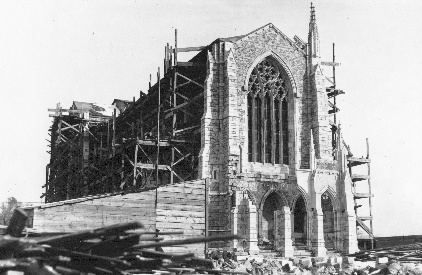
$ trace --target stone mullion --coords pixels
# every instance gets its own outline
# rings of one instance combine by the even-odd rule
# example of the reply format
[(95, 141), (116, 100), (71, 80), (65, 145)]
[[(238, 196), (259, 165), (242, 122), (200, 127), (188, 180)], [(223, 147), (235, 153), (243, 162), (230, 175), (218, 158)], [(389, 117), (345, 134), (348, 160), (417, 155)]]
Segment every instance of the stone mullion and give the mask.
[(260, 131), (262, 144), (261, 149), (261, 160), (259, 160), (263, 163), (265, 163), (266, 136), (266, 121), (265, 117), (266, 115), (265, 108), (265, 104), (266, 100), (264, 94), (261, 97), (261, 127)]
[(257, 123), (256, 104), (256, 95), (252, 97), (252, 139), (252, 161), (254, 162), (258, 161), (256, 160), (257, 154)]
[(284, 164), (283, 150), (284, 146), (283, 141), (284, 143), (283, 136), (283, 111), (282, 102), (284, 99), (285, 98), (281, 98), (279, 101), (279, 107), (278, 105), (279, 111), (279, 143), (280, 141), (279, 148), (279, 152), (280, 164)]
[(276, 138), (276, 133), (275, 128), (276, 130), (275, 123), (276, 123), (275, 118), (275, 117), (274, 98), (272, 96), (270, 101), (271, 111), (271, 127), (272, 131), (271, 136), (271, 161), (274, 166), (275, 162), (275, 158)]

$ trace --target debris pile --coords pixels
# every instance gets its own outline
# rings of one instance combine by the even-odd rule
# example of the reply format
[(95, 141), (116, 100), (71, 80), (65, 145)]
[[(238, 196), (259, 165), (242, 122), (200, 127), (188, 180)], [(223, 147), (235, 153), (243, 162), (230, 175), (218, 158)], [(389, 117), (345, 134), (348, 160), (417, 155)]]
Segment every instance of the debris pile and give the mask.
[(215, 267), (213, 261), (208, 259), (197, 258), (191, 253), (184, 254), (164, 253), (162, 247), (214, 241), (234, 240), (237, 236), (208, 237), (163, 241), (162, 234), (155, 232), (139, 232), (143, 227), (141, 223), (135, 222), (124, 223), (95, 229), (53, 236), (28, 237), (24, 238), (20, 237), (25, 226), (27, 217), (24, 211), (17, 209), (14, 214), (4, 236), (0, 236), (0, 275), (11, 271), (23, 274), (133, 274), (221, 274)]
[[(378, 255), (373, 251), (368, 251), (356, 253), (357, 257), (345, 256), (339, 256), (337, 253), (330, 257), (315, 257), (295, 258), (267, 257), (259, 255), (250, 255), (241, 259), (236, 261), (236, 256), (230, 253), (210, 253), (209, 257), (214, 260), (214, 264), (216, 268), (224, 270), (227, 272), (244, 272), (255, 275), (269, 274), (276, 275), (280, 274), (301, 275), (377, 275), (385, 275), (389, 274), (398, 275), (422, 275), (422, 260), (415, 260), (418, 258), (401, 257), (407, 261), (396, 259), (398, 254), (406, 251), (405, 255), (416, 255), (422, 251), (418, 250), (411, 250), (411, 247), (416, 248), (420, 248), (417, 244), (402, 250), (395, 247), (395, 258), (390, 250), (389, 257), (378, 257), (381, 255), (385, 255), (386, 249), (379, 249), (380, 254)], [(373, 258), (368, 257), (369, 253)]]
[(405, 245), (390, 247), (367, 250), (350, 255), (361, 261), (373, 261), (377, 259), (377, 258), (386, 257), (390, 260), (397, 260), (409, 262), (422, 262), (422, 243), (417, 243), (413, 244)]

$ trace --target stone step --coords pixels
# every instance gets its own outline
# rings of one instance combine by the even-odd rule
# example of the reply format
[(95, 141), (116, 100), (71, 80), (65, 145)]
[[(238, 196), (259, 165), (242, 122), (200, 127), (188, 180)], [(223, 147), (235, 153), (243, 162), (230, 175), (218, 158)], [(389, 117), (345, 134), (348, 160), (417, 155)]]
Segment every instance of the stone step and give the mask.
[(294, 252), (293, 253), (294, 257), (298, 258), (311, 257), (312, 253), (312, 252), (308, 250), (307, 246), (303, 243), (297, 243), (292, 247), (294, 248)]
[(301, 250), (299, 251), (294, 251), (293, 255), (296, 257), (311, 257), (312, 255), (312, 253), (308, 251), (305, 251)]

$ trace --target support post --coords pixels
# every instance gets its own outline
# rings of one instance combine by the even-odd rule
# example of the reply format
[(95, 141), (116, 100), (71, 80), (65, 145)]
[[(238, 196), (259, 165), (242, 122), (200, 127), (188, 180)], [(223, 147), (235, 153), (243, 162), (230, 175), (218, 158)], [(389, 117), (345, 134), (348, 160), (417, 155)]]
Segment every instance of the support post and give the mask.
[(281, 210), (274, 211), (275, 237), (275, 250), (280, 251), (283, 257), (293, 257), (293, 253), (294, 251), (292, 243), (292, 239), (291, 234), (292, 234), (291, 223), (291, 215), (289, 207), (283, 206)]
[(259, 250), (258, 246), (257, 231), (257, 212), (256, 207), (248, 197), (246, 192), (239, 191), (235, 191), (235, 205), (231, 211), (231, 234), (237, 234), (243, 237), (243, 240), (232, 240), (232, 249), (235, 250), (239, 248), (245, 249), (251, 254), (258, 254)]
[[(209, 235), (209, 208), (208, 210), (209, 204), (209, 183), (210, 179), (206, 177), (205, 182), (205, 237), (208, 237)], [(205, 248), (204, 255), (207, 255), (208, 245), (207, 241), (206, 243), (205, 241)], [(171, 174), (173, 174), (172, 172)]]
[(158, 101), (157, 120), (157, 150), (156, 169), (156, 185), (157, 189), (159, 185), (159, 171), (158, 167), (159, 163), (160, 145), (160, 122), (161, 102), (161, 94), (160, 75), (160, 68), (158, 68), (157, 76), (158, 82)]
[(157, 209), (158, 201), (158, 190), (159, 182), (158, 184), (159, 178), (159, 171), (158, 167), (159, 163), (160, 141), (160, 121), (161, 101), (161, 94), (160, 75), (160, 68), (158, 68), (157, 76), (158, 80), (158, 98), (157, 117), (157, 146), (156, 165), (156, 181), (155, 186), (156, 184), (155, 195), (155, 209)]
[[(177, 96), (176, 92), (177, 84), (177, 72), (175, 67), (174, 72), (174, 80), (172, 89), (173, 93), (173, 106), (171, 107), (175, 108), (177, 105)], [(177, 117), (176, 110), (173, 111), (172, 122), (172, 139), (176, 138), (175, 137), (175, 133), (176, 123)], [(171, 149), (172, 158), (171, 161), (171, 167), (173, 167), (175, 159), (175, 149), (174, 144)], [(172, 173), (170, 173), (170, 183), (173, 184), (174, 182), (174, 174)]]
[[(372, 200), (370, 195), (369, 198), (369, 215), (372, 219)], [(368, 188), (369, 194), (372, 194), (372, 190), (371, 186), (370, 177), (368, 179)], [(367, 159), (369, 159), (369, 142), (368, 138), (366, 138), (367, 150)], [(370, 220), (370, 227), (372, 235), (373, 235), (373, 222), (371, 218)], [(368, 176), (370, 176), (370, 162), (368, 162), (367, 165), (368, 172)], [(374, 247), (374, 239), (372, 236), (371, 241), (371, 249), (375, 248)]]
[(313, 209), (312, 218), (313, 223), (312, 226), (312, 250), (317, 257), (324, 256), (326, 255), (326, 252), (324, 236), (323, 213), (321, 206), (321, 195), (323, 194), (314, 191), (312, 195), (313, 196), (312, 211)]
[(134, 163), (134, 171), (133, 175), (134, 177), (133, 182), (133, 186), (136, 186), (137, 172), (137, 166), (138, 160), (137, 162), (138, 150), (138, 138), (136, 137), (135, 151), (134, 160), (133, 165)]
[(175, 29), (175, 42), (174, 57), (174, 65), (177, 66), (177, 29)]
[(112, 154), (113, 158), (115, 155), (116, 137), (116, 106), (115, 105), (113, 111), (113, 115), (112, 119), (113, 121), (112, 138)]

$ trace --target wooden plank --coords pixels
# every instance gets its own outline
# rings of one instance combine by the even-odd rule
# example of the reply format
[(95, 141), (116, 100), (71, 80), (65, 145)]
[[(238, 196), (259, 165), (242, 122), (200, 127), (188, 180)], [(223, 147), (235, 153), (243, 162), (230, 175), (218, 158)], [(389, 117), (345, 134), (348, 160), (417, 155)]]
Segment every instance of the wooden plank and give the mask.
[(323, 62), (323, 61), (319, 64), (326, 66), (337, 66), (341, 65), (341, 63), (335, 62)]
[(145, 207), (154, 206), (154, 202), (153, 200), (145, 201), (141, 201), (143, 200), (135, 201), (132, 200), (128, 201), (120, 201), (122, 202), (117, 201), (103, 202), (94, 201), (87, 203), (86, 203), (83, 205), (105, 206), (105, 205), (117, 207), (130, 208), (141, 208)]
[(179, 246), (163, 247), (163, 249), (165, 252), (177, 254), (182, 254), (187, 252), (191, 252), (195, 254), (196, 256), (203, 255), (204, 251), (204, 244), (200, 245), (191, 245)]
[[(204, 211), (204, 207), (203, 205), (201, 206), (183, 205), (179, 205), (161, 204), (159, 203), (157, 207), (157, 214), (159, 210), (160, 211), (164, 211), (168, 210), (175, 211), (179, 211), (186, 212), (184, 211), (193, 212), (202, 212)], [(174, 215), (173, 213), (172, 215)]]
[(367, 198), (374, 197), (374, 194), (364, 193), (354, 193), (354, 197), (357, 199), (363, 198)]
[(140, 202), (138, 203), (153, 201), (153, 199), (151, 199), (151, 195), (154, 193), (149, 191), (147, 195), (144, 195), (144, 194), (138, 197), (114, 197), (91, 200), (88, 200), (84, 202), (83, 202), (80, 204), (87, 203), (100, 203), (105, 202), (103, 203), (116, 202), (124, 202), (133, 203)]
[(193, 223), (198, 224), (205, 224), (205, 218), (203, 217), (188, 217), (184, 216), (182, 217), (164, 216), (159, 216), (157, 215), (156, 221), (159, 222), (166, 222), (170, 224), (176, 223), (182, 223), (189, 224)]
[(156, 223), (156, 227), (159, 229), (175, 229), (180, 230), (178, 229), (187, 230), (192, 230), (190, 229), (197, 230), (204, 230), (205, 233), (205, 224), (193, 224), (175, 223), (161, 222), (157, 221)]
[(179, 62), (178, 61), (177, 66), (184, 67), (202, 67), (200, 66), (204, 67), (205, 65), (205, 63), (191, 62)]
[[(178, 48), (174, 50), (178, 52), (176, 53), (184, 52), (197, 51), (201, 51), (207, 47), (205, 46), (197, 46), (199, 47), (194, 47)], [(176, 63), (178, 64), (181, 62)]]
[[(48, 229), (57, 229), (66, 228), (74, 230), (78, 230), (78, 228), (90, 229), (94, 229), (99, 228), (105, 225), (111, 225), (116, 224), (115, 219), (111, 219), (109, 220), (100, 220), (88, 222), (86, 221), (81, 222), (79, 221), (72, 221), (64, 223), (59, 221), (54, 221), (44, 220), (41, 222), (34, 223), (34, 228), (41, 228), (45, 231)], [(129, 219), (125, 221), (141, 221), (144, 226), (149, 225), (147, 226), (155, 225), (155, 218), (153, 219), (141, 219), (143, 220), (135, 219)]]
[(157, 217), (160, 216), (165, 216), (170, 214), (175, 217), (193, 217), (204, 218), (205, 216), (205, 212), (195, 212), (176, 210), (171, 211), (161, 210), (158, 205), (157, 212)]
[(371, 216), (359, 216), (359, 217), (362, 221), (365, 220), (373, 220), (373, 217)]
[(186, 193), (167, 192), (165, 192), (159, 193), (159, 200), (162, 199), (172, 198), (177, 199), (187, 199), (196, 201), (200, 201), (202, 202), (204, 198), (203, 196), (199, 196), (195, 194), (191, 195), (190, 195)]
[(16, 208), (13, 213), (8, 226), (6, 229), (6, 234), (7, 234), (13, 237), (20, 237), (21, 234), (23, 230), (28, 219), (28, 217), (27, 213), (23, 210), (19, 208)]
[(366, 180), (370, 179), (370, 176), (368, 175), (361, 175), (357, 174), (353, 174), (352, 173), (351, 178), (353, 182), (359, 181)]
[[(157, 145), (156, 141), (150, 140), (138, 140), (138, 144), (140, 145), (151, 146), (155, 146)], [(169, 146), (171, 146), (171, 143), (166, 141), (161, 141), (160, 140), (159, 145), (164, 147)]]
[(369, 159), (365, 158), (351, 157), (347, 157), (347, 159), (348, 161), (353, 163), (355, 162), (360, 164), (363, 163), (361, 164), (366, 163), (364, 164), (369, 163), (372, 161)]
[[(148, 169), (156, 169), (156, 165), (154, 164), (139, 163), (138, 162), (136, 166), (139, 168)], [(171, 167), (170, 166), (166, 165), (158, 165), (158, 170), (167, 170)]]
[(182, 129), (181, 129), (174, 131), (174, 133), (178, 133), (190, 130), (201, 127), (201, 125), (196, 125), (189, 127)]
[(191, 185), (196, 186), (194, 185), (199, 186), (205, 186), (205, 181), (203, 180), (195, 180), (191, 181), (186, 181), (178, 183), (176, 183), (170, 186), (180, 186)]
[(63, 217), (65, 220), (67, 216), (68, 217), (76, 214), (82, 217), (87, 216), (85, 217), (101, 216), (104, 214), (110, 214), (108, 215), (123, 213), (121, 214), (132, 215), (142, 217), (155, 215), (155, 211), (151, 208), (149, 209), (127, 208), (116, 209), (116, 207), (109, 207), (101, 209), (94, 211), (81, 208), (76, 209), (72, 212), (66, 211), (58, 211), (47, 213), (43, 215), (36, 215), (38, 219), (38, 217), (48, 217), (52, 219), (57, 216), (58, 217)]
[(159, 187), (159, 190), (163, 190), (163, 191), (172, 189), (173, 190), (177, 190), (175, 189), (182, 190), (203, 190), (205, 189), (205, 185), (204, 184), (194, 183), (188, 183), (182, 182), (184, 183), (172, 184), (168, 185)]
[(160, 198), (159, 201), (160, 204), (177, 204), (188, 205), (203, 206), (203, 201), (186, 201), (186, 199), (176, 198)]
[(365, 224), (363, 222), (359, 217), (356, 217), (357, 224), (362, 227), (362, 230), (363, 228), (365, 232), (366, 231), (372, 238), (373, 236), (373, 234), (370, 228), (367, 228), (369, 227)]
[(190, 230), (188, 231), (184, 231), (184, 234), (182, 235), (178, 235), (174, 234), (168, 235), (163, 236), (165, 240), (177, 240), (187, 238), (203, 237), (203, 230)]
[(185, 194), (188, 196), (192, 197), (200, 195), (199, 197), (204, 197), (205, 195), (205, 190), (201, 188), (189, 187), (182, 188), (174, 187), (167, 187), (163, 188), (160, 188), (159, 191), (161, 194), (168, 193), (176, 193)]

